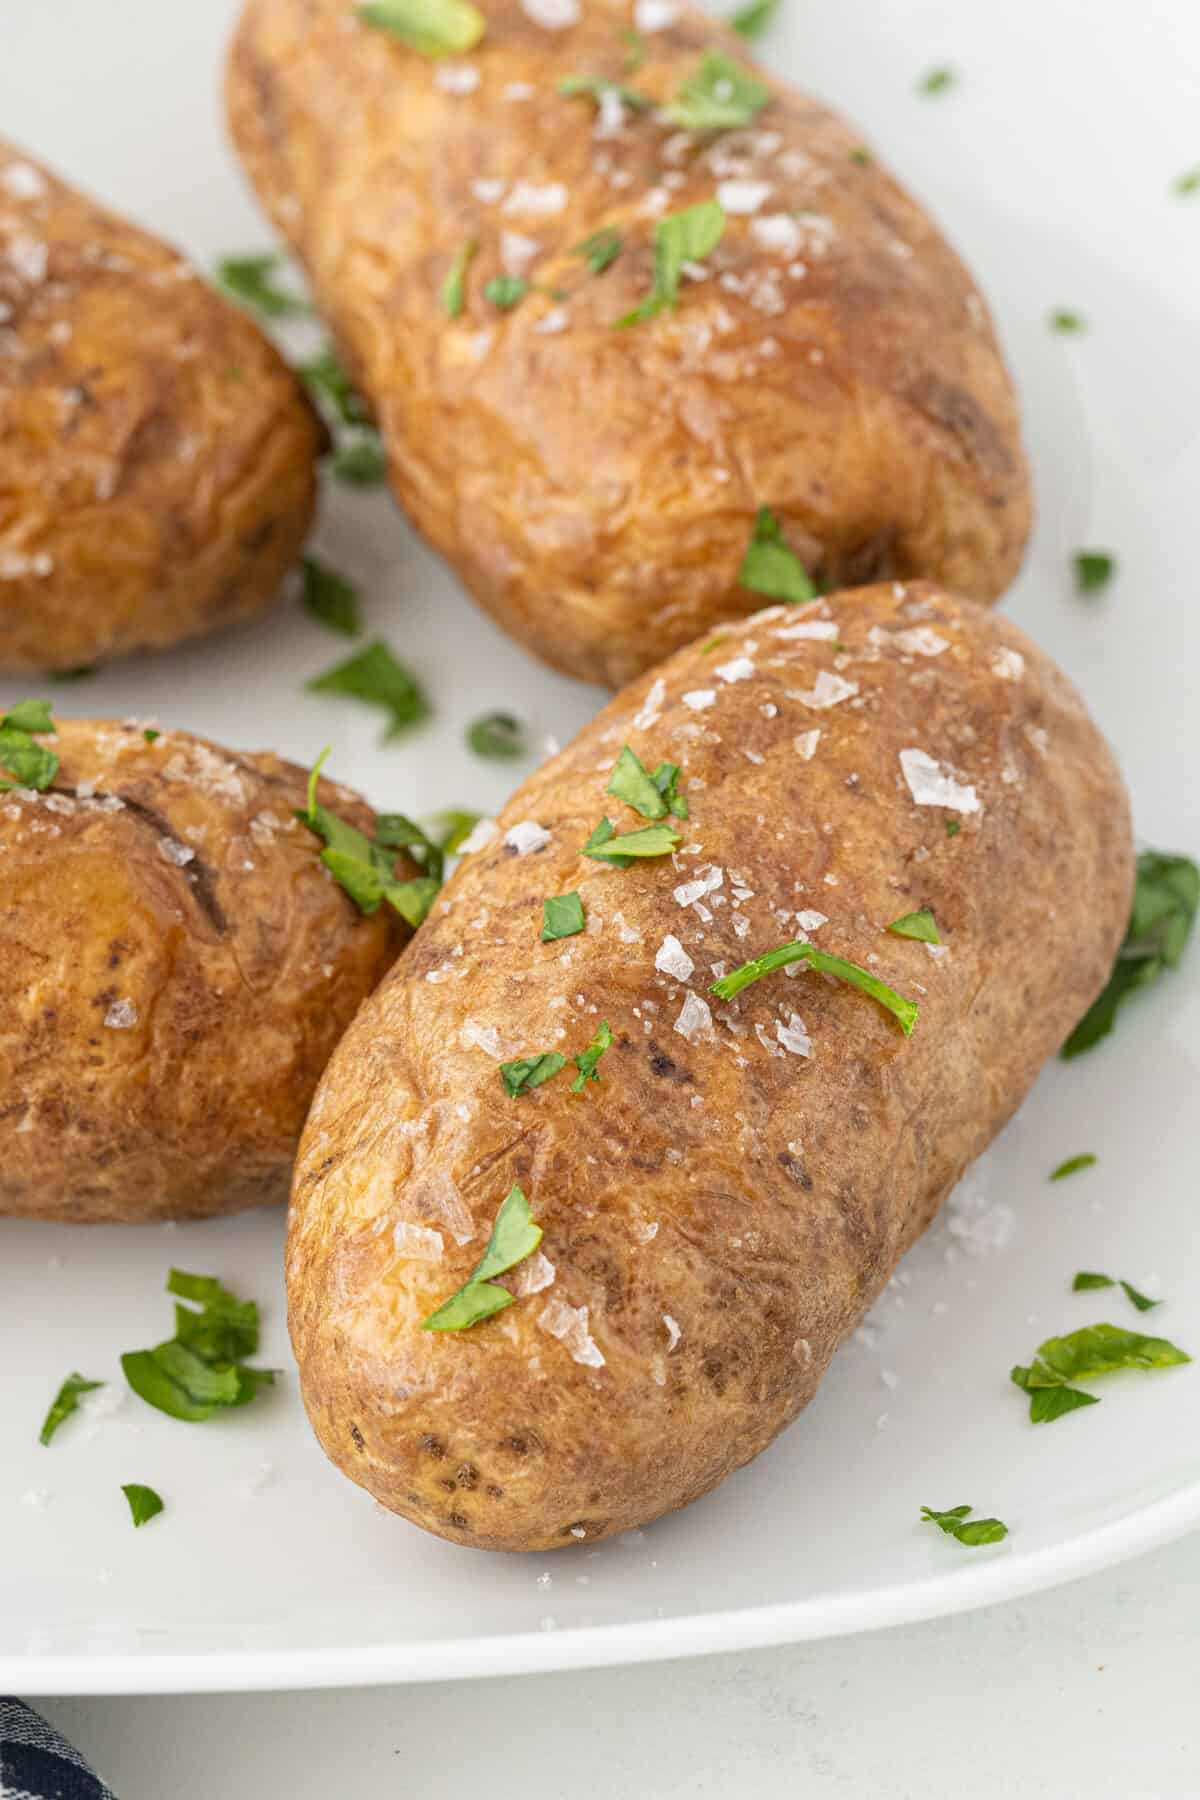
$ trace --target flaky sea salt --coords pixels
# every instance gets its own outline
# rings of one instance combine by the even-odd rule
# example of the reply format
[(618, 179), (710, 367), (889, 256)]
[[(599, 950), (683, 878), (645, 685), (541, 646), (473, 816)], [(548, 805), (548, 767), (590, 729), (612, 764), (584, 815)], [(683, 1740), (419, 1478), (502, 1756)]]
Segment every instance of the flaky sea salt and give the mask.
[(661, 677), (655, 679), (642, 705), (634, 717), (633, 723), (636, 729), (647, 730), (654, 725), (660, 716), (665, 694), (665, 683)]
[(916, 804), (942, 807), (965, 814), (975, 813), (983, 810), (974, 786), (958, 782), (952, 774), (921, 748), (906, 748), (899, 753), (900, 765), (911, 795)]
[(500, 258), (506, 273), (521, 277), (540, 248), (538, 241), (524, 234), (505, 229), (500, 233)]
[(804, 1057), (810, 1057), (812, 1049), (811, 1040), (799, 1015), (793, 1012), (789, 1016), (786, 1022), (776, 1021), (776, 1037), (783, 1048), (792, 1054)]
[(478, 88), (481, 79), (479, 69), (475, 65), (460, 63), (441, 63), (435, 66), (434, 78), (435, 84), (444, 91), (456, 95), (464, 95), (472, 92)]
[(805, 704), (815, 709), (827, 709), (857, 695), (859, 688), (857, 683), (827, 670), (820, 670), (812, 689), (798, 696)]
[(804, 760), (811, 760), (820, 740), (821, 732), (819, 728), (814, 728), (796, 736), (793, 740), (793, 747), (799, 756)]
[(459, 1043), (462, 1048), (479, 1048), (492, 1057), (498, 1059), (502, 1056), (502, 1046), (498, 1029), (493, 1026), (484, 1026), (469, 1016), (464, 1022), (459, 1032)]
[(655, 955), (655, 967), (661, 972), (681, 981), (687, 981), (693, 973), (695, 964), (675, 935), (667, 934)]
[(561, 30), (577, 24), (581, 15), (579, 0), (520, 0), (522, 10), (532, 22), (547, 30)]
[(104, 1025), (111, 1029), (130, 1029), (137, 1025), (139, 1015), (135, 1004), (130, 999), (118, 999), (109, 1004), (104, 1017)]
[(566, 186), (561, 183), (535, 184), (519, 180), (511, 188), (503, 204), (502, 211), (507, 214), (521, 214), (529, 216), (552, 216), (566, 209), (568, 195)]
[(684, 704), (694, 711), (704, 710), (712, 706), (716, 699), (716, 691), (711, 689), (703, 689), (688, 691), (681, 696)]
[(673, 890), (673, 897), (678, 905), (686, 908), (694, 905), (705, 896), (718, 890), (724, 884), (724, 870), (716, 865), (708, 865), (699, 871), (696, 878), (689, 882), (681, 884)]
[(949, 646), (949, 641), (928, 626), (918, 626), (891, 633), (891, 641), (904, 653), (935, 657), (943, 653)]
[(459, 846), (457, 854), (463, 856), (477, 852), (487, 847), (496, 837), (498, 830), (497, 822), (487, 817), (481, 817), (472, 828), (468, 835)]
[(444, 1241), (441, 1233), (435, 1229), (424, 1227), (402, 1219), (395, 1224), (393, 1234), (394, 1249), (398, 1258), (432, 1262), (441, 1260), (444, 1252)]
[(509, 828), (503, 840), (506, 846), (511, 847), (520, 856), (539, 851), (549, 844), (551, 837), (550, 831), (534, 821), (522, 821)]
[(673, 1027), (674, 1031), (691, 1043), (713, 1035), (711, 1013), (707, 1002), (695, 994), (689, 992)]
[(755, 673), (755, 666), (752, 660), (743, 656), (718, 666), (715, 673), (724, 681), (729, 684), (750, 678)]
[(772, 190), (769, 182), (744, 179), (729, 179), (718, 182), (716, 193), (717, 201), (728, 215), (748, 215), (756, 213), (770, 196)]
[(563, 1344), (574, 1361), (586, 1366), (600, 1368), (605, 1366), (605, 1358), (588, 1331), (589, 1309), (585, 1306), (573, 1307), (557, 1296), (546, 1303), (537, 1320), (538, 1326)]
[(992, 651), (989, 665), (992, 672), (997, 678), (1012, 681), (1020, 680), (1024, 674), (1025, 660), (1021, 653), (1008, 647), (998, 647)]
[(182, 867), (195, 859), (195, 850), (168, 836), (158, 839), (158, 849), (161, 856), (167, 861), (178, 867)]

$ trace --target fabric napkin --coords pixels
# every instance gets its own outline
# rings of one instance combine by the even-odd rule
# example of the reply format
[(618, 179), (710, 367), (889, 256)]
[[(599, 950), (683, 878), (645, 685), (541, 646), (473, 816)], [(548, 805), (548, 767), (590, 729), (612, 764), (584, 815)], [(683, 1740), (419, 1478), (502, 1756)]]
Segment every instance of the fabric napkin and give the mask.
[(34, 1711), (16, 1699), (0, 1697), (0, 1800), (117, 1800), (108, 1787), (98, 1778), (75, 1749)]

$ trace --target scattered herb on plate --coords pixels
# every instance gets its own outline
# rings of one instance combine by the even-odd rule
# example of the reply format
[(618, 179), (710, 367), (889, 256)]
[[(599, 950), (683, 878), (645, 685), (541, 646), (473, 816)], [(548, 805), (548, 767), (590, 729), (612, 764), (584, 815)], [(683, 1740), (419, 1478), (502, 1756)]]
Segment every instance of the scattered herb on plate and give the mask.
[(138, 1528), (160, 1513), (164, 1511), (164, 1501), (152, 1487), (137, 1483), (122, 1484), (121, 1490), (127, 1499), (133, 1525)]
[(709, 991), (723, 1000), (732, 1000), (748, 985), (794, 962), (803, 962), (816, 972), (827, 973), (855, 986), (875, 1000), (896, 1018), (905, 1036), (910, 1036), (918, 1019), (918, 1006), (857, 964), (819, 950), (809, 942), (794, 941), (749, 961), (711, 985)]
[[(207, 1420), (219, 1409), (249, 1404), (262, 1386), (273, 1384), (276, 1371), (249, 1367), (244, 1359), (258, 1353), (259, 1321), (257, 1304), (241, 1301), (216, 1278), (171, 1269), (166, 1290), (177, 1297), (174, 1337), (146, 1350), (127, 1352), (120, 1360), (128, 1384), (145, 1402), (173, 1417), (191, 1422)], [(180, 1305), (182, 1299), (195, 1305)]]
[(639, 306), (616, 321), (617, 328), (626, 328), (652, 318), (666, 307), (674, 307), (678, 301), (681, 274), (685, 263), (703, 258), (715, 248), (724, 231), (726, 219), (723, 207), (715, 200), (707, 200), (658, 220), (654, 229), (655, 264), (651, 292)]
[(941, 942), (934, 914), (926, 907), (902, 916), (891, 922), (886, 928), (889, 933), (929, 944), (937, 945)]
[(77, 1410), (81, 1394), (97, 1389), (105, 1385), (102, 1381), (88, 1379), (77, 1372), (73, 1372), (64, 1379), (47, 1413), (39, 1434), (39, 1442), (45, 1446), (49, 1445), (55, 1433), (68, 1417)]
[(968, 1519), (973, 1509), (968, 1505), (960, 1505), (944, 1511), (921, 1506), (921, 1518), (923, 1522), (931, 1522), (965, 1546), (976, 1547), (1002, 1541), (1008, 1534), (1008, 1527), (997, 1518)]
[(1080, 1292), (1111, 1288), (1119, 1285), (1136, 1309), (1142, 1313), (1151, 1310), (1162, 1304), (1160, 1300), (1151, 1299), (1122, 1278), (1115, 1279), (1105, 1274), (1091, 1271), (1079, 1271), (1072, 1281), (1072, 1291)]
[(575, 934), (583, 930), (585, 925), (585, 914), (581, 898), (577, 890), (564, 895), (549, 897), (543, 900), (543, 924), (540, 936), (542, 942), (555, 941)]
[(530, 290), (530, 283), (523, 277), (505, 274), (490, 279), (485, 285), (483, 291), (485, 299), (501, 311), (512, 310)]
[(758, 508), (751, 539), (739, 571), (739, 582), (751, 591), (792, 603), (806, 602), (816, 597), (818, 590), (803, 564), (786, 542), (779, 521), (768, 506)]
[(1052, 330), (1061, 334), (1080, 334), (1086, 329), (1086, 323), (1082, 315), (1077, 312), (1066, 309), (1057, 309), (1050, 314), (1049, 321)]
[(1077, 1154), (1066, 1159), (1054, 1168), (1049, 1177), (1049, 1181), (1058, 1181), (1066, 1178), (1075, 1173), (1096, 1165), (1098, 1159), (1095, 1153), (1086, 1152)]
[(542, 1229), (532, 1218), (528, 1202), (519, 1185), (514, 1184), (498, 1211), (489, 1242), (481, 1259), (464, 1284), (431, 1315), (422, 1322), (422, 1329), (440, 1331), (464, 1330), (510, 1306), (516, 1297), (506, 1288), (495, 1284), (493, 1278), (508, 1271), (535, 1251), (543, 1238)]
[(482, 716), (467, 727), (466, 738), (469, 747), (476, 755), (497, 760), (506, 760), (527, 754), (528, 745), (524, 726), (515, 716), (502, 712), (494, 712)]
[(361, 630), (357, 591), (352, 584), (314, 557), (307, 556), (302, 559), (302, 603), (311, 616), (334, 631), (347, 636), (358, 636)]
[(483, 38), (486, 27), (484, 16), (467, 0), (373, 0), (357, 7), (357, 15), (365, 23), (393, 35), (409, 47), (431, 58), (470, 51)]
[(372, 486), (383, 482), (387, 472), (387, 456), (378, 433), (364, 432), (337, 445), (330, 462), (331, 471), (336, 479), (353, 486)]
[(750, 0), (747, 4), (738, 9), (729, 20), (732, 29), (748, 41), (755, 40), (764, 33), (773, 20), (781, 0)]
[(390, 717), (384, 741), (389, 740), (408, 728), (424, 721), (430, 714), (428, 702), (415, 676), (397, 660), (385, 641), (376, 640), (350, 658), (306, 682), (308, 691), (343, 695), (383, 709)]
[(469, 836), (482, 817), (481, 813), (459, 809), (451, 809), (435, 815), (434, 823), (440, 834), (436, 841), (436, 848), (446, 854), (455, 854)]
[(1200, 868), (1187, 856), (1146, 850), (1138, 857), (1133, 906), (1126, 935), (1105, 989), (1067, 1039), (1059, 1055), (1069, 1060), (1091, 1049), (1112, 1031), (1118, 1009), (1132, 992), (1153, 983), (1166, 970), (1178, 967), (1189, 939), (1200, 902)]
[(1075, 553), (1073, 559), (1077, 591), (1081, 593), (1093, 593), (1104, 589), (1109, 583), (1115, 571), (1115, 560), (1109, 553), (1092, 550), (1083, 550)]
[(289, 291), (280, 284), (277, 277), (282, 264), (282, 257), (274, 251), (263, 254), (222, 258), (217, 265), (217, 279), (227, 293), (247, 308), (267, 318), (276, 319), (312, 313), (312, 309), (307, 300)]
[(868, 149), (861, 145), (856, 145), (848, 151), (849, 160), (860, 166), (870, 166), (874, 160)]
[(744, 128), (750, 124), (771, 98), (770, 89), (750, 72), (721, 51), (710, 50), (705, 52), (696, 68), (687, 76), (662, 112), (663, 120), (685, 131), (701, 132)]
[(949, 838), (953, 838), (960, 834), (961, 830), (961, 822), (956, 819), (947, 819), (945, 822), (945, 835)]
[(1030, 1366), (1016, 1365), (1009, 1374), (1012, 1382), (1031, 1396), (1030, 1416), (1032, 1423), (1049, 1422), (1074, 1409), (1097, 1403), (1097, 1397), (1068, 1385), (1075, 1381), (1089, 1380), (1122, 1369), (1148, 1370), (1186, 1364), (1192, 1358), (1165, 1338), (1151, 1337), (1103, 1322), (1041, 1343)]
[[(325, 842), (320, 860), (363, 913), (371, 914), (385, 901), (414, 928), (424, 920), (441, 885), (444, 864), (443, 849), (404, 814), (384, 814), (377, 816), (375, 841), (317, 801), (317, 782), (330, 749), (324, 748), (309, 775), (306, 807), (295, 815)], [(398, 881), (395, 871), (395, 851), (406, 848), (423, 867), (422, 876)]]
[(365, 400), (351, 382), (332, 346), (327, 343), (313, 360), (297, 365), (295, 371), (319, 406), (330, 414), (335, 422), (352, 426), (368, 424), (371, 418)]
[(152, 744), (157, 741), (162, 734), (160, 730), (153, 728), (145, 728), (142, 734), (144, 739), (147, 744)]
[(939, 66), (929, 70), (919, 80), (917, 86), (919, 93), (926, 96), (935, 96), (943, 94), (956, 85), (958, 78), (957, 73), (948, 66)]
[(1171, 192), (1177, 197), (1184, 198), (1190, 198), (1200, 194), (1200, 163), (1177, 176), (1172, 184)]

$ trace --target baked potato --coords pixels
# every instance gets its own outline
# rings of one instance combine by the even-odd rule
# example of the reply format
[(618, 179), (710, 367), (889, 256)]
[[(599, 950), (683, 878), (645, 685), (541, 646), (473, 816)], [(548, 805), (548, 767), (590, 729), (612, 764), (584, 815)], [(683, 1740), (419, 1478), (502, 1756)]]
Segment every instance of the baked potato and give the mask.
[[(330, 1458), (389, 1508), (455, 1542), (497, 1549), (541, 1549), (608, 1536), (691, 1502), (762, 1450), (811, 1398), (832, 1355), (1105, 982), (1128, 917), (1133, 867), (1126, 796), (1109, 752), (1068, 680), (1012, 623), (927, 584), (885, 584), (741, 621), (634, 683), (512, 798), (489, 845), (466, 857), (413, 943), (341, 1040), (319, 1085), (296, 1163), (287, 1252), (290, 1325), (308, 1414)], [(786, 964), (749, 983), (735, 969), (787, 943)]]
[(0, 142), (0, 670), (68, 670), (140, 650), (159, 649), (251, 614), (270, 602), (304, 538), (313, 514), (320, 427), (294, 376), (254, 323), (205, 284), (175, 250), (90, 200), (11, 145)]
[[(983, 300), (938, 229), (837, 116), (747, 64), (742, 42), (686, 5), (646, 7), (673, 22), (638, 39), (632, 72), (628, 7), (612, 0), (488, 0), (483, 40), (466, 55), (431, 60), (381, 27), (384, 19), (414, 11), (395, 0), (355, 10), (344, 0), (247, 0), (228, 68), (228, 104), (234, 141), (257, 194), (296, 253), (387, 443), (393, 488), (413, 521), (500, 624), (559, 670), (616, 687), (725, 618), (765, 604), (739, 578), (760, 508), (770, 508), (793, 552), (827, 585), (854, 585), (888, 574), (928, 576), (980, 601), (997, 598), (1014, 576), (1030, 526), (1030, 496), (1014, 394)], [(703, 257), (678, 221), (715, 197), (725, 216), (720, 241)], [(724, 82), (744, 129), (683, 129), (679, 121), (721, 117)], [(622, 329), (617, 326), (673, 280), (679, 302)]]
[[(82, 1222), (138, 1222), (214, 1215), (285, 1198), (296, 1145), (318, 1075), (360, 1002), (387, 969), (408, 930), (390, 907), (365, 916), (321, 864), (321, 839), (293, 814), (307, 807), (305, 772), (274, 755), (233, 753), (183, 731), (155, 731), (110, 720), (77, 720), (31, 740), (59, 766), (47, 769), (44, 789), (10, 786), (10, 773), (29, 781), (30, 769), (12, 764), (13, 732), (0, 724), (0, 1178), (0, 1213)], [(369, 831), (372, 814), (358, 795), (322, 781), (316, 798), (349, 823)]]

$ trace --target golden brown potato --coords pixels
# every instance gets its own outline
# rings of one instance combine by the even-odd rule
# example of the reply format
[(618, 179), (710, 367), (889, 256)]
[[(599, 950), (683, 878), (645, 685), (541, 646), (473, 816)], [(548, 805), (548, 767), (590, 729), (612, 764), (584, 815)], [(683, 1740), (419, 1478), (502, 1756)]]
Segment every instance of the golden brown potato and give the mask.
[[(284, 1198), (299, 1135), (315, 1084), (337, 1039), (392, 960), (406, 932), (389, 908), (365, 917), (320, 865), (320, 841), (293, 814), (305, 804), (305, 773), (271, 753), (234, 753), (177, 730), (148, 743), (141, 728), (112, 721), (71, 721), (42, 743), (62, 760), (46, 792), (10, 789), (0, 801), (0, 1213), (85, 1222), (132, 1222), (215, 1215)], [(355, 793), (322, 781), (319, 800), (352, 823), (369, 830), (372, 814)]]
[(253, 613), (271, 600), (306, 534), (313, 513), (319, 426), (292, 374), (255, 324), (208, 287), (176, 251), (88, 199), (0, 140), (0, 670), (60, 670), (172, 644)]
[[(558, 669), (617, 686), (726, 617), (764, 604), (738, 582), (758, 507), (772, 507), (804, 563), (840, 586), (891, 574), (929, 576), (981, 601), (995, 599), (1015, 575), (1029, 528), (1030, 498), (1013, 393), (982, 298), (938, 230), (835, 115), (776, 81), (749, 130), (685, 134), (658, 115), (558, 93), (562, 78), (604, 76), (659, 104), (669, 102), (711, 48), (747, 62), (741, 42), (686, 5), (673, 25), (644, 38), (645, 64), (629, 73), (628, 10), (622, 0), (589, 0), (577, 25), (547, 30), (516, 0), (488, 0), (486, 37), (470, 55), (434, 62), (352, 15), (344, 0), (248, 0), (233, 51), (227, 91), (234, 139), (256, 190), (305, 265), (319, 303), (382, 425), (396, 493), (415, 523), (498, 622)], [(651, 291), (655, 220), (717, 195), (728, 215), (721, 243), (683, 282), (679, 307), (626, 330), (613, 326)], [(598, 276), (578, 246), (599, 229), (619, 233), (622, 253)], [(450, 318), (440, 290), (459, 253), (473, 244), (459, 316)], [(484, 291), (501, 274), (519, 275), (535, 288), (505, 312)]]
[[(1068, 681), (1013, 624), (923, 583), (842, 593), (805, 609), (772, 609), (682, 653), (625, 691), (509, 802), (490, 846), (467, 857), (402, 962), (359, 1013), (322, 1078), (297, 1159), (288, 1242), (290, 1322), (308, 1413), (330, 1458), (386, 1505), (442, 1536), (480, 1547), (529, 1550), (607, 1536), (690, 1502), (762, 1450), (810, 1399), (833, 1353), (1105, 981), (1128, 916), (1133, 862), (1126, 799), (1110, 754)], [(675, 761), (689, 812), (678, 854), (614, 869), (579, 855), (603, 813), (624, 833), (644, 820), (604, 790), (624, 743), (649, 767)], [(511, 1183), (520, 1183), (545, 1240), (505, 1278), (519, 1298), (496, 1317), (454, 1334), (422, 1331), (419, 1324), (469, 1276)], [(912, 1037), (866, 993), (813, 971), (769, 974), (727, 1005), (708, 992), (716, 976), (803, 934), (920, 1003)], [(582, 1093), (572, 1092), (572, 1068), (511, 1100), (497, 1070), (501, 1059), (582, 1052), (606, 1020), (614, 1039)], [(543, 898), (578, 891), (587, 913), (581, 934), (541, 943)], [(941, 946), (889, 934), (887, 926), (919, 908), (933, 909)]]

